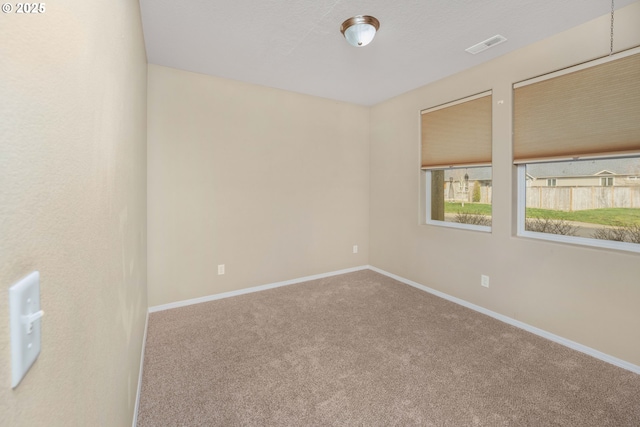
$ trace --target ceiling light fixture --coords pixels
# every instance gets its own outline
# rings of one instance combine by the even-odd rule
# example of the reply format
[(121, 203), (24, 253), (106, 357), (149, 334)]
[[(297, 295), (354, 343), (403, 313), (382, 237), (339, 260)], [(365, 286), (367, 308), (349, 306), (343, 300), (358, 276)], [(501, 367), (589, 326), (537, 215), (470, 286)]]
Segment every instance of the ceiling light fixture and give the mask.
[(371, 42), (380, 26), (379, 21), (374, 17), (366, 15), (359, 15), (348, 19), (343, 22), (340, 29), (341, 33), (343, 34), (348, 43), (355, 47), (361, 47), (365, 46)]

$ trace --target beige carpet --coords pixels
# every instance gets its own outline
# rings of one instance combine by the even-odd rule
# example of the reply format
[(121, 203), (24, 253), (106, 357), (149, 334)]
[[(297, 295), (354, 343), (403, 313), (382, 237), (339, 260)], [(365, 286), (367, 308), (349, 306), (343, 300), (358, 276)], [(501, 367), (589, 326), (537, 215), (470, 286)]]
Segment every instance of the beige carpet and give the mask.
[(640, 426), (640, 375), (628, 372), (367, 270), (212, 302), (150, 314), (138, 426), (298, 426), (321, 425), (386, 426)]

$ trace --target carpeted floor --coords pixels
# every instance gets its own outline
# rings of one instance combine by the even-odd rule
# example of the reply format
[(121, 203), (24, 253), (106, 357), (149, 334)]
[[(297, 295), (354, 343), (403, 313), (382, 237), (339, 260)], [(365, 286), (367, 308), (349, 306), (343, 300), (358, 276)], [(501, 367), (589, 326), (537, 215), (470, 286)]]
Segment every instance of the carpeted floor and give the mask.
[(306, 426), (315, 425), (394, 426), (640, 426), (640, 375), (628, 372), (411, 287), (371, 271), (367, 270), (280, 288), (151, 314), (148, 328), (138, 426)]

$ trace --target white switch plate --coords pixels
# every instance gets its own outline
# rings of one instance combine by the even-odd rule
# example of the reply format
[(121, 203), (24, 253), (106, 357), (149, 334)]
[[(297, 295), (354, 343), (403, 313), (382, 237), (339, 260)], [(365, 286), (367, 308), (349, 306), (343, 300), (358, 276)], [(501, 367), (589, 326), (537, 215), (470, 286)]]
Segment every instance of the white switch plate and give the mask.
[(225, 265), (223, 264), (219, 265), (218, 266), (218, 275), (224, 275), (225, 273)]
[(358, 245), (354, 245), (353, 248), (353, 252), (354, 254), (358, 253)]
[(489, 276), (485, 275), (481, 275), (481, 286), (488, 288), (489, 288)]
[(41, 318), (43, 313), (40, 309), (40, 295), (39, 272), (35, 271), (18, 282), (9, 289), (9, 303), (11, 334), (12, 380), (12, 388), (17, 387), (40, 353), (41, 347)]

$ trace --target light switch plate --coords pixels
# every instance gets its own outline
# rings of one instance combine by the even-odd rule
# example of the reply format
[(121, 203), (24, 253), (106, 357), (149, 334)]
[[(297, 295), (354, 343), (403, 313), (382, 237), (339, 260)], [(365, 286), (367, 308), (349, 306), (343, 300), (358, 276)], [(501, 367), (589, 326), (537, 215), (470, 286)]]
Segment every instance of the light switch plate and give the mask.
[(41, 318), (43, 313), (40, 309), (40, 295), (39, 272), (35, 271), (18, 282), (9, 289), (9, 304), (11, 331), (12, 383), (12, 388), (17, 387), (40, 353), (41, 345)]

